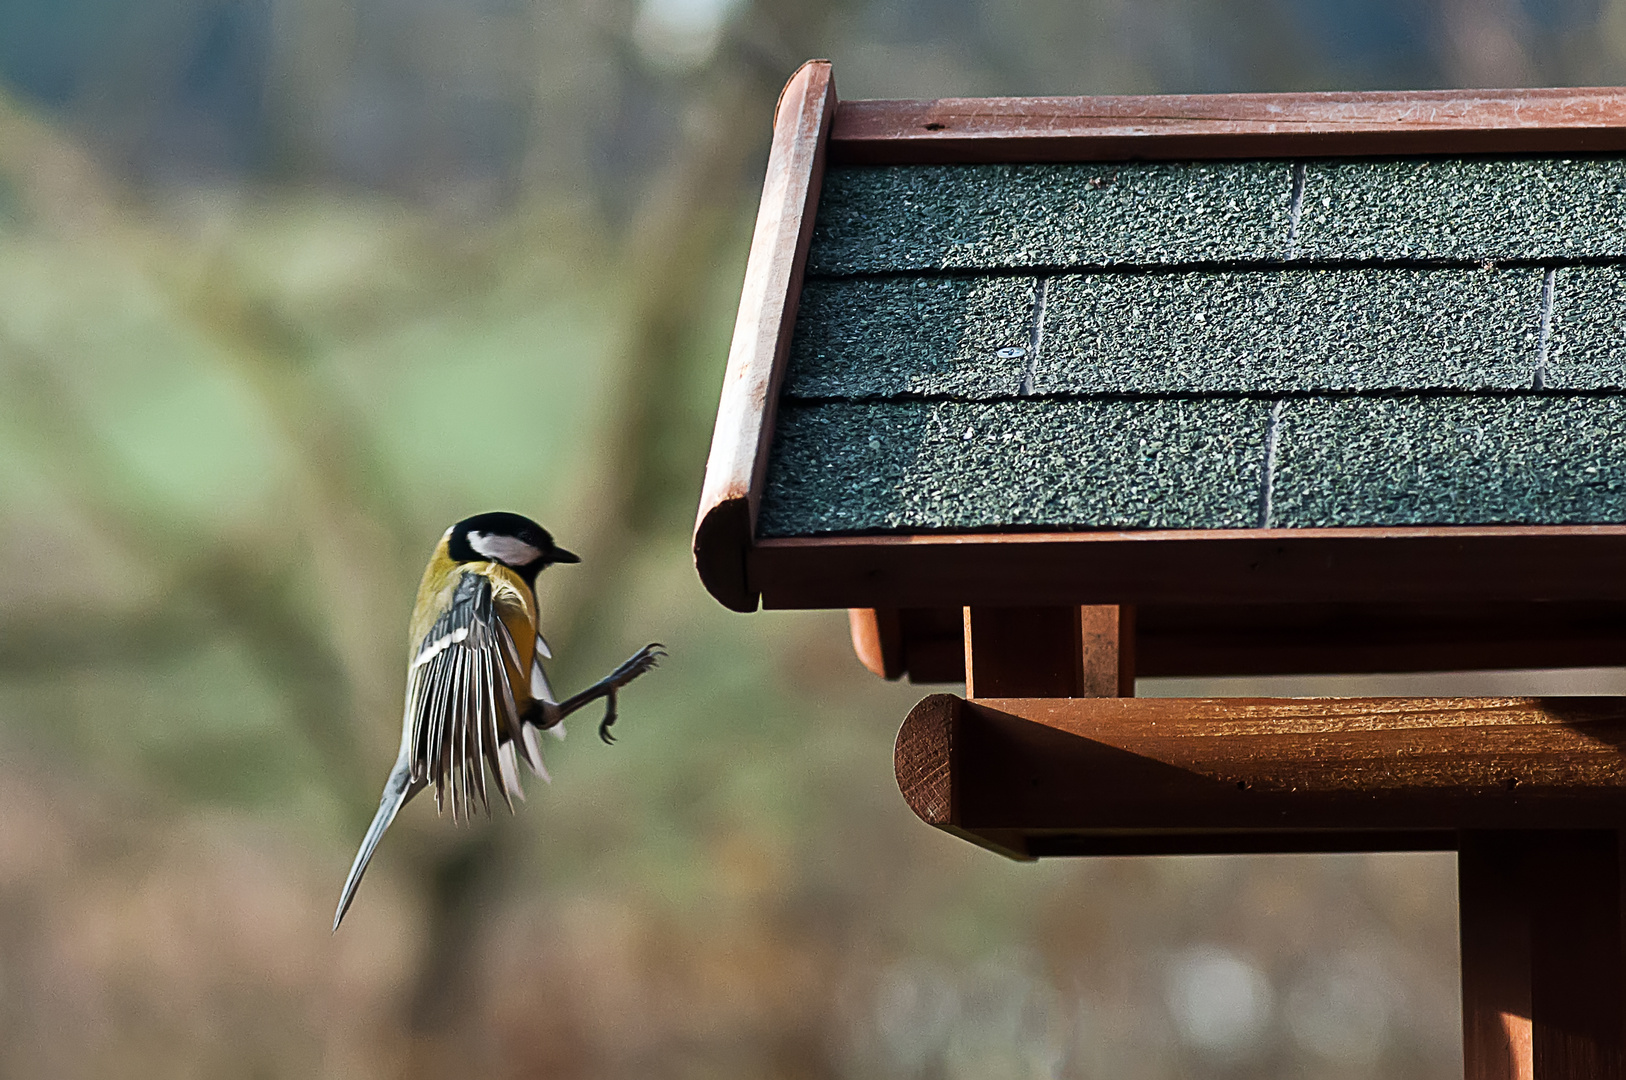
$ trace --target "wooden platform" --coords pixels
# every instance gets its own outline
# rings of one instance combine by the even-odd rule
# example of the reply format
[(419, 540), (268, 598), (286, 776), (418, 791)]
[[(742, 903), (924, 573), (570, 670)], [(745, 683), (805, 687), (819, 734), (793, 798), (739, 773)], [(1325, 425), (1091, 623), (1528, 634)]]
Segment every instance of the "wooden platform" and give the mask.
[(1619, 828), (1626, 825), (1626, 698), (1137, 699), (1131, 698), (966, 699), (942, 693), (925, 698), (912, 710), (898, 734), (894, 765), (904, 798), (921, 820), (1018, 859), (1055, 855), (1454, 849), (1463, 830)]

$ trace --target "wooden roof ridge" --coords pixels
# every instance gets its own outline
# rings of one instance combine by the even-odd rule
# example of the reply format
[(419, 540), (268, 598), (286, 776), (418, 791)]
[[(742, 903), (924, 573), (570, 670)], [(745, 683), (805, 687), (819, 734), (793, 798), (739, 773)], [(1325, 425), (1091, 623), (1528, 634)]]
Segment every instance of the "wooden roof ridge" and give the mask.
[[(1626, 596), (1626, 577), (1607, 572), (1626, 558), (1626, 525), (1409, 526), (1315, 529), (1018, 531), (764, 538), (757, 525), (826, 164), (1057, 162), (1626, 151), (1626, 89), (1607, 88), (868, 101), (839, 102), (829, 61), (809, 61), (792, 76), (778, 104), (770, 154), (694, 535), (696, 567), (708, 591), (730, 609), (969, 602), (1035, 603), (1062, 584), (1066, 602), (1134, 602), (1127, 580), (1160, 594), (1189, 588), (1226, 599), (1301, 600), (1306, 584), (1319, 599), (1341, 601), (1382, 596), (1411, 600), (1407, 585), (1432, 602), (1463, 601), (1492, 591), (1543, 601)], [(1235, 579), (1215, 584), (1214, 572), (1233, 573)], [(1514, 567), (1523, 584), (1510, 584), (1506, 572)], [(1406, 556), (1397, 580), (1394, 559)]]
[(1626, 149), (1626, 89), (1603, 87), (1407, 91), (1311, 92), (1077, 97), (950, 98), (916, 101), (845, 101), (837, 111), (830, 146), (831, 162), (875, 164), (1226, 158), (1408, 154), (1455, 154), (1614, 151)]

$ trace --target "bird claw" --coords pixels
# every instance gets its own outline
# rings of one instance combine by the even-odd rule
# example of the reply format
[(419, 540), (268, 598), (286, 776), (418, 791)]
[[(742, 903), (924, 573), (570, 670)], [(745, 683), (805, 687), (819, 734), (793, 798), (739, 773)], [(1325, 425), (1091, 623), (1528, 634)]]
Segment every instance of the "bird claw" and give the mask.
[(620, 667), (612, 678), (622, 684), (656, 667), (660, 659), (668, 655), (661, 643), (653, 643), (643, 648)]
[(610, 730), (617, 719), (616, 691), (640, 675), (656, 667), (661, 659), (669, 655), (661, 643), (650, 643), (621, 665), (609, 678), (610, 687), (606, 695), (606, 711), (597, 731), (603, 743), (612, 744), (616, 741)]

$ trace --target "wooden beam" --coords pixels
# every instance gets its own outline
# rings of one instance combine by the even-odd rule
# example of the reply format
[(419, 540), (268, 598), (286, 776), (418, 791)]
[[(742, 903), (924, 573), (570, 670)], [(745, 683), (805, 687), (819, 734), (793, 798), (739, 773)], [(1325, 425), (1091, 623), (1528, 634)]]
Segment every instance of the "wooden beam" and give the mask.
[(1488, 526), (931, 534), (760, 539), (748, 554), (749, 585), (769, 608), (1044, 606), (1083, 604), (1164, 605), (1358, 603), (1499, 603), (1541, 601), (1626, 602), (1626, 525)]
[[(1329, 850), (1348, 850), (1348, 834), (1364, 834), (1373, 849), (1450, 848), (1457, 830), (1519, 828), (1617, 828), (1626, 818), (1626, 698), (1259, 699), (1048, 698), (965, 701), (952, 695), (932, 695), (915, 706), (900, 731), (894, 757), (901, 791), (923, 820), (1022, 854), (1315, 850), (1343, 833)], [(929, 793), (918, 777), (932, 777)]]
[(1511, 832), (1466, 832), (1459, 841), (1459, 895), (1461, 922), (1465, 1076), (1470, 1080), (1615, 1080), (1622, 1076), (1625, 955), (1622, 950), (1620, 834), (1614, 831), (1523, 831)]
[(739, 611), (755, 610), (758, 598), (746, 575), (746, 555), (754, 534), (763, 477), (772, 440), (776, 406), (800, 296), (802, 276), (822, 181), (826, 149), (837, 99), (829, 61), (806, 62), (787, 82), (776, 111), (773, 139), (708, 461), (693, 541), (697, 571), (710, 592), (726, 606)]
[[(1626, 603), (1583, 601), (1522, 603), (1400, 604), (1387, 603), (1293, 604), (1150, 605), (1136, 609), (1135, 670), (1142, 677), (1446, 671), (1626, 666)], [(917, 683), (963, 683), (963, 608), (896, 608), (898, 671)]]
[(1230, 675), (1519, 669), (1626, 665), (1626, 603), (1588, 600), (1437, 604), (1360, 603), (1152, 607), (1143, 609), (1139, 641), (1142, 675)]
[(1497, 90), (943, 99), (920, 101), (846, 101), (838, 109), (831, 145), (831, 159), (837, 163), (878, 164), (1199, 159), (1358, 155), (1592, 152), (1626, 150), (1626, 90), (1615, 88), (1541, 88)]

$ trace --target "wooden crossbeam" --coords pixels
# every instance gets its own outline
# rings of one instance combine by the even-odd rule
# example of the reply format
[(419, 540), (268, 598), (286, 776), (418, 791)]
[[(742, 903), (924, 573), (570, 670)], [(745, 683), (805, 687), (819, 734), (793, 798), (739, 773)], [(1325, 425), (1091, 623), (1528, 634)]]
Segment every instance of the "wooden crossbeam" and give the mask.
[(903, 797), (923, 820), (1020, 857), (1062, 854), (1196, 853), (1238, 851), (1452, 849), (1459, 829), (1618, 828), (1626, 819), (1626, 698), (1243, 699), (1023, 698), (967, 701), (952, 695), (932, 695), (914, 707), (899, 733), (894, 760)]
[[(1485, 670), (1610, 666), (1626, 663), (1626, 603), (1591, 601), (1414, 605), (1380, 603), (1264, 605), (1143, 605), (1135, 608), (1134, 665), (1138, 677)], [(877, 675), (920, 683), (964, 682), (963, 607), (945, 606), (922, 608), (855, 609), (850, 613), (857, 655)]]

